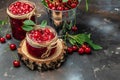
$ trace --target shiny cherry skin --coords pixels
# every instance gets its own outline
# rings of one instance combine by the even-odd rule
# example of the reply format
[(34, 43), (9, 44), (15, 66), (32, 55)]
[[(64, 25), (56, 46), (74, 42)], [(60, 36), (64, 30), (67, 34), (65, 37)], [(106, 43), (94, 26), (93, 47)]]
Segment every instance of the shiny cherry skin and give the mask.
[(1, 37), (0, 40), (1, 43), (5, 43), (6, 42), (5, 38)]
[(85, 48), (85, 52), (86, 54), (90, 54), (91, 53), (91, 49), (92, 48), (89, 47)]
[(12, 50), (16, 50), (16, 45), (13, 43), (9, 45), (9, 48)]
[(83, 48), (79, 48), (78, 51), (79, 54), (82, 55), (84, 54), (84, 49)]
[(78, 49), (79, 48), (75, 45), (72, 46), (73, 51), (77, 51)]
[(11, 34), (6, 34), (6, 39), (9, 40), (11, 39)]
[(68, 53), (72, 53), (73, 51), (72, 47), (68, 47), (67, 50)]
[(76, 32), (78, 29), (76, 26), (73, 26), (72, 29), (72, 31)]
[(20, 67), (20, 65), (21, 65), (19, 60), (14, 60), (13, 62), (13, 66), (16, 67)]

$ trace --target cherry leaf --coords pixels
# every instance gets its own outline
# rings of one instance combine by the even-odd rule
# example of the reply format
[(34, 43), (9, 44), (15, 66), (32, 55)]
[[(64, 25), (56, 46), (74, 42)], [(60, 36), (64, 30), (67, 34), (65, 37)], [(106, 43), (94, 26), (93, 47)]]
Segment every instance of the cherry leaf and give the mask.
[(31, 20), (26, 20), (22, 23), (24, 23), (24, 25), (31, 25), (32, 26), (36, 24)]
[(40, 25), (41, 27), (45, 27), (47, 25), (47, 21), (45, 20), (43, 20)]
[(25, 25), (21, 28), (26, 31), (30, 31), (33, 30), (33, 27), (28, 25)]
[(67, 2), (69, 0), (62, 0), (62, 2)]

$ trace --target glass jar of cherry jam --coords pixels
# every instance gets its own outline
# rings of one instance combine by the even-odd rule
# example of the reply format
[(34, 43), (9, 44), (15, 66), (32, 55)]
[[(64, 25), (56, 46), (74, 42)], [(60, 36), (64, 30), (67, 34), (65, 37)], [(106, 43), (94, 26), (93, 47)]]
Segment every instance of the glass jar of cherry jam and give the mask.
[(26, 37), (26, 45), (28, 53), (32, 56), (36, 58), (42, 59), (47, 58), (51, 56), (55, 53), (57, 46), (57, 41), (58, 39), (56, 31), (52, 28), (48, 26), (44, 28), (37, 27), (33, 30), (32, 30), (29, 32), (27, 32)]
[(10, 23), (13, 37), (18, 40), (23, 40), (24, 39), (26, 35), (26, 30), (25, 32), (22, 28), (23, 24), (24, 21), (29, 19), (35, 22), (35, 11), (36, 7), (34, 3), (29, 1), (23, 0), (21, 1), (16, 1), (9, 5), (9, 7), (7, 9), (7, 13), (10, 19)]

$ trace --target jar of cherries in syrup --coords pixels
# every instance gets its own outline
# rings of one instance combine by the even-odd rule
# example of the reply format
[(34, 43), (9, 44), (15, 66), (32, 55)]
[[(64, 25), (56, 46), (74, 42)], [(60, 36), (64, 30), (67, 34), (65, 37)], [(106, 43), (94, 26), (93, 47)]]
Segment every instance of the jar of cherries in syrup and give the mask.
[(58, 39), (56, 31), (51, 27), (49, 26), (47, 26), (43, 28), (37, 26), (37, 27), (34, 28), (36, 29), (29, 31), (31, 32), (27, 32), (26, 37), (26, 45), (28, 53), (32, 56), (36, 58), (42, 59), (47, 58), (51, 56), (55, 53), (57, 46), (57, 41)]
[(23, 40), (24, 39), (26, 35), (26, 31), (25, 31), (22, 29), (23, 23), (25, 20), (29, 19), (35, 22), (35, 13), (36, 7), (34, 3), (26, 0), (19, 0), (17, 1), (16, 1), (9, 5), (9, 7), (7, 9), (7, 13), (10, 19), (10, 21), (12, 32), (13, 37), (18, 40)]

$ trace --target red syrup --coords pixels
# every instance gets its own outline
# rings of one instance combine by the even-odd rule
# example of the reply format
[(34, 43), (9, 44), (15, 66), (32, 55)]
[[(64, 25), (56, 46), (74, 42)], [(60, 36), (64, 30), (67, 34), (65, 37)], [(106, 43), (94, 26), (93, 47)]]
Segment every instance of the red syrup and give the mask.
[[(36, 58), (41, 58), (42, 54), (46, 52), (47, 51), (47, 47), (40, 48), (36, 48), (32, 46), (27, 42), (26, 43), (27, 49), (30, 55)], [(48, 57), (54, 54), (56, 49), (56, 47), (54, 48), (52, 48), (49, 56)]]
[[(29, 41), (27, 38), (26, 43), (26, 45), (28, 53), (32, 56), (36, 58), (42, 58), (42, 55), (48, 50), (48, 46), (42, 47), (44, 46), (40, 46), (41, 44), (44, 45), (45, 43), (45, 45), (51, 41), (56, 38), (55, 34), (52, 32), (47, 28), (44, 29), (34, 30), (33, 30), (29, 32), (30, 33), (26, 35), (29, 37), (26, 37), (30, 39)], [(49, 55), (50, 56), (44, 57), (46, 58), (53, 55), (55, 52), (57, 43), (53, 44), (55, 45), (51, 45), (56, 47), (52, 47), (49, 51), (51, 52), (49, 53), (48, 51)], [(37, 45), (38, 46), (31, 44), (34, 43), (36, 44), (37, 42)], [(32, 41), (34, 42), (29, 42)]]
[[(34, 3), (27, 1), (17, 1), (13, 3), (8, 7), (7, 12), (9, 16), (10, 20), (10, 21), (12, 32), (13, 37), (18, 40), (23, 40), (24, 39), (26, 35), (26, 30), (25, 32), (22, 28), (23, 24), (24, 21), (29, 19), (35, 22), (35, 15), (33, 14), (35, 10), (35, 6)], [(30, 14), (30, 16), (26, 16), (29, 15)]]

